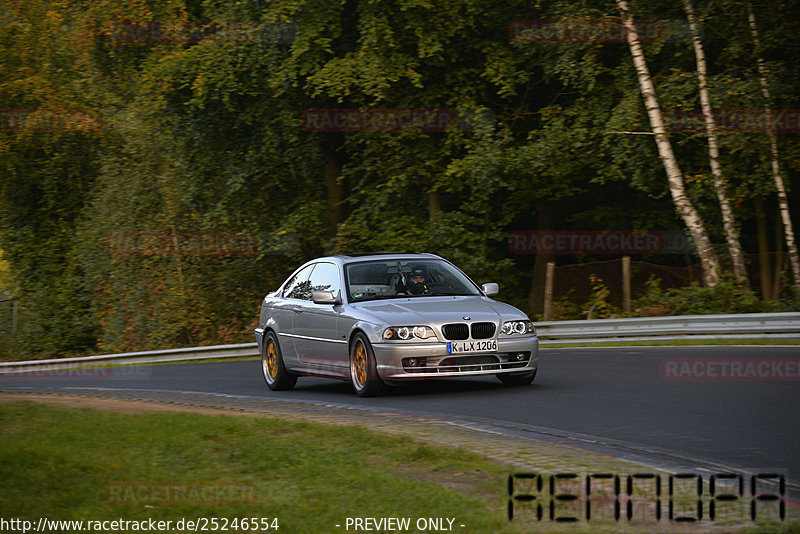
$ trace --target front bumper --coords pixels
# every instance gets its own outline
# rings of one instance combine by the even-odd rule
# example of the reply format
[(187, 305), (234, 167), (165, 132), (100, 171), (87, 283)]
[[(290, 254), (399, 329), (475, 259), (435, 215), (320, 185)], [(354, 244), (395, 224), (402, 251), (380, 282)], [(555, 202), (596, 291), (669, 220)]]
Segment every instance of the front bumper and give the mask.
[[(411, 380), (465, 376), (492, 375), (533, 371), (538, 368), (538, 338), (533, 336), (497, 340), (497, 351), (460, 354), (447, 354), (447, 343), (439, 342), (415, 343), (382, 343), (373, 345), (378, 374), (382, 380)], [(415, 359), (414, 365), (409, 365), (409, 359)], [(522, 360), (517, 358), (522, 354)]]

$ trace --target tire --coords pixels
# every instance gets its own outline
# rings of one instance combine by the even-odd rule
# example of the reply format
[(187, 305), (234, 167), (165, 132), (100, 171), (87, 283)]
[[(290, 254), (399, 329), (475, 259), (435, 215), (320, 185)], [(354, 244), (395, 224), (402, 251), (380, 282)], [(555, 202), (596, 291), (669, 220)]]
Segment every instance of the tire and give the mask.
[(370, 343), (364, 334), (358, 332), (354, 337), (350, 347), (350, 372), (351, 382), (354, 390), (357, 395), (363, 397), (375, 396), (384, 393), (387, 388), (386, 384), (379, 378), (377, 371), (374, 353)]
[(510, 386), (519, 386), (531, 384), (535, 379), (538, 369), (531, 372), (520, 373), (504, 374), (495, 375), (504, 384)]
[(265, 336), (261, 357), (262, 369), (262, 373), (266, 383), (270, 390), (276, 391), (285, 390), (290, 390), (295, 386), (298, 376), (286, 370), (276, 335), (271, 331)]

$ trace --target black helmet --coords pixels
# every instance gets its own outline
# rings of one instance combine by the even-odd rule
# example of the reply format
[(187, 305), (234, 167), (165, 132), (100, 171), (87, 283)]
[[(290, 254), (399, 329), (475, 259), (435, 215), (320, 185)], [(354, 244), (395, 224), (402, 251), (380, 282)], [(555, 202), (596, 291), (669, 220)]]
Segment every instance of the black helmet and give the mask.
[(427, 278), (427, 266), (423, 265), (416, 265), (411, 267), (411, 271), (409, 275), (410, 277), (417, 276), (426, 276)]
[[(423, 293), (427, 288), (426, 283), (428, 280), (428, 273), (427, 266), (423, 265), (415, 265), (412, 266), (408, 275), (409, 281), (407, 286), (410, 293), (415, 294)], [(423, 277), (423, 282), (416, 282), (412, 279), (416, 277)]]

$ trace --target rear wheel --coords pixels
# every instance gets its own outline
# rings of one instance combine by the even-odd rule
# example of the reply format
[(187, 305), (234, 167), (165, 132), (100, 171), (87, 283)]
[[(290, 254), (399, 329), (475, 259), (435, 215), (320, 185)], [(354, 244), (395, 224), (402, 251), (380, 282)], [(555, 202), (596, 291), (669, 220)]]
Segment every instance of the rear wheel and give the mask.
[(531, 372), (522, 373), (502, 374), (495, 375), (501, 382), (506, 385), (518, 386), (531, 384), (535, 379), (538, 369)]
[(264, 341), (261, 359), (263, 376), (270, 390), (290, 390), (295, 386), (298, 376), (286, 370), (276, 336), (272, 331), (268, 332)]
[(376, 364), (373, 350), (367, 338), (362, 333), (357, 333), (352, 340), (350, 351), (350, 370), (351, 380), (355, 393), (360, 396), (365, 397), (377, 395), (386, 391), (386, 385), (379, 377), (377, 373)]

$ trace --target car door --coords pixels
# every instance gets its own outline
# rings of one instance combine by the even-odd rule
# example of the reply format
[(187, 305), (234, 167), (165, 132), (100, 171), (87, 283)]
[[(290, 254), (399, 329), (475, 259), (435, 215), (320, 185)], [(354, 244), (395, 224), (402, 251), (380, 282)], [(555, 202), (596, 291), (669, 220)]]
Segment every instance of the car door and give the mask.
[(296, 273), (284, 284), (280, 298), (275, 299), (271, 312), (276, 324), (276, 328), (285, 365), (296, 369), (299, 365), (296, 344), (296, 328), (297, 316), (302, 312), (301, 305), (306, 298), (310, 299), (310, 285), (309, 278), (315, 264), (311, 264), (303, 268)]
[(312, 291), (331, 291), (335, 297), (341, 299), (341, 274), (338, 266), (330, 262), (318, 262), (311, 273), (309, 281), (309, 296), (299, 304), (301, 311), (295, 317), (295, 342), (299, 360), (302, 368), (314, 373), (336, 376), (348, 376), (348, 354), (346, 336), (340, 331), (342, 304), (315, 304), (312, 299)]

